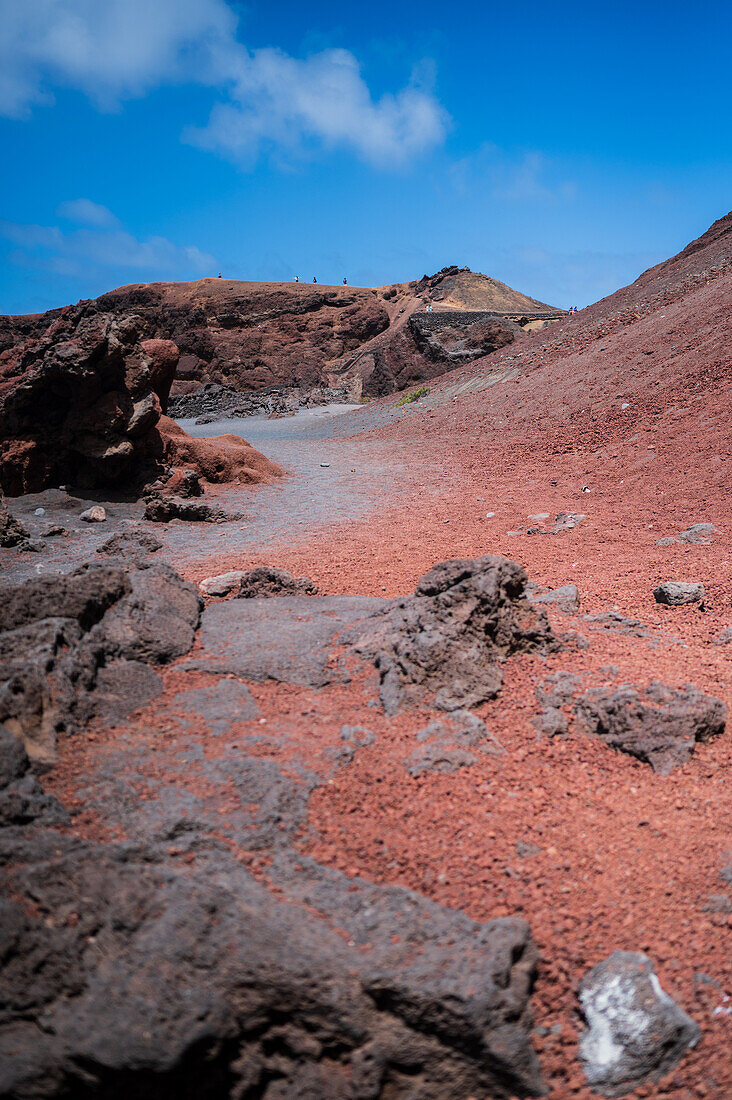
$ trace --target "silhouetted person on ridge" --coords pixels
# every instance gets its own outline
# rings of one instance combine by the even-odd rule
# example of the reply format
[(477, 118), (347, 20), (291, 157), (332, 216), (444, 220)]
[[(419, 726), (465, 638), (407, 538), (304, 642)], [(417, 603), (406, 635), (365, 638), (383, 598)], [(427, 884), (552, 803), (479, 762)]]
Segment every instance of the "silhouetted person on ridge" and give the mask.
[(347, 279), (345, 276), (343, 279), (343, 285), (347, 285)]
[(314, 275), (313, 278), (313, 283), (317, 283), (317, 279)]
[(221, 272), (218, 273), (218, 278), (222, 278)]

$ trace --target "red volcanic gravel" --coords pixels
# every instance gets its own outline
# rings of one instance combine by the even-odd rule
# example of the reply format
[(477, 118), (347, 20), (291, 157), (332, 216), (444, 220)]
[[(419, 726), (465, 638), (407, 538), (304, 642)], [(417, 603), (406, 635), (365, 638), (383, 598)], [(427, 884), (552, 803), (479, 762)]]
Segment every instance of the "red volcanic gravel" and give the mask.
[[(388, 483), (367, 518), (318, 530), (310, 540), (266, 552), (185, 562), (181, 571), (191, 579), (266, 562), (311, 577), (325, 594), (397, 595), (412, 591), (418, 577), (440, 559), (500, 553), (517, 560), (542, 585), (577, 584), (582, 602), (578, 616), (548, 611), (555, 631), (582, 634), (590, 648), (572, 645), (546, 659), (526, 655), (506, 662), (501, 695), (476, 710), (506, 751), (454, 773), (410, 777), (402, 762), (416, 748), (415, 733), (438, 715), (427, 710), (387, 718), (374, 702), (374, 680), (314, 690), (270, 684), (249, 685), (263, 717), (242, 723), (242, 735), (274, 724), (282, 735), (276, 743), (264, 737), (256, 752), (316, 766), (338, 744), (342, 724), (367, 726), (377, 738), (315, 790), (297, 846), (323, 863), (379, 883), (399, 883), (479, 920), (525, 914), (542, 954), (535, 994), (535, 1042), (552, 1098), (591, 1098), (577, 1059), (577, 984), (587, 970), (615, 949), (646, 951), (664, 987), (701, 1025), (702, 1040), (664, 1080), (633, 1091), (633, 1097), (732, 1098), (732, 915), (709, 899), (732, 891), (719, 874), (732, 859), (732, 730), (697, 748), (690, 762), (666, 776), (571, 729), (568, 738), (540, 737), (529, 721), (540, 712), (535, 685), (556, 670), (571, 670), (585, 686), (687, 682), (725, 701), (732, 715), (732, 647), (709, 644), (732, 623), (732, 534), (731, 419), (732, 275), (724, 271), (697, 278), (703, 260), (687, 253), (671, 273), (663, 266), (604, 304), (433, 384), (432, 404), (375, 433), (381, 440), (411, 441), (415, 463), (436, 471), (418, 493), (392, 500)], [(220, 802), (224, 822), (232, 792), (206, 789), (192, 764), (175, 764), (178, 729), (169, 705), (174, 692), (210, 682), (210, 678), (173, 669), (166, 674), (166, 692), (131, 724), (129, 743), (156, 747), (156, 767), (179, 783)], [(46, 784), (67, 801), (80, 800), (93, 772), (115, 747), (115, 732), (101, 728), (62, 746), (61, 763)], [(703, 581), (706, 605), (665, 608), (654, 603), (653, 586), (670, 579)], [(453, 397), (457, 387), (509, 362), (520, 372), (518, 379)], [(581, 616), (611, 611), (643, 622), (645, 637), (599, 627)], [(712, 522), (718, 530), (708, 543), (655, 545), (699, 522)], [(543, 533), (560, 511), (586, 515), (578, 527), (558, 534)], [(221, 750), (202, 724), (186, 730), (208, 756)], [(103, 830), (104, 822), (76, 818), (74, 829)], [(251, 860), (253, 870), (266, 876), (266, 861)], [(528, 517), (549, 512), (546, 523)]]

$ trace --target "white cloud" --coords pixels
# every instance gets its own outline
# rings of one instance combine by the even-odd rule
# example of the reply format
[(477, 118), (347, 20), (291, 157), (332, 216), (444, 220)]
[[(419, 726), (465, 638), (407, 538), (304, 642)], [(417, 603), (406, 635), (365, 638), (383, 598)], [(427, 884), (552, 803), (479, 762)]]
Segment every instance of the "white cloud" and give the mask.
[(157, 236), (142, 240), (125, 230), (111, 212), (85, 199), (61, 205), (88, 211), (87, 202), (96, 212), (105, 211), (109, 218), (105, 224), (88, 225), (66, 231), (54, 226), (25, 225), (0, 220), (0, 237), (17, 248), (10, 259), (17, 264), (39, 268), (72, 277), (87, 277), (92, 273), (103, 274), (117, 268), (127, 278), (129, 273), (138, 274), (141, 279), (183, 279), (215, 274), (216, 259), (193, 246), (179, 246), (165, 238)]
[(231, 81), (229, 102), (215, 105), (206, 128), (187, 131), (188, 141), (218, 151), (246, 164), (254, 162), (262, 151), (282, 150), (297, 153), (316, 145), (347, 148), (381, 167), (399, 166), (444, 140), (448, 117), (430, 92), (411, 84), (395, 94), (386, 94), (375, 101), (362, 76), (357, 59), (347, 50), (329, 49), (300, 60), (274, 49), (262, 49), (249, 53), (241, 47), (227, 56)]
[(57, 214), (61, 217), (76, 224), (90, 226), (98, 228), (110, 228), (119, 226), (119, 222), (115, 215), (106, 207), (84, 198), (62, 202), (57, 209)]
[(0, 24), (3, 29), (0, 47), (0, 113), (17, 118), (26, 117), (32, 105), (52, 101), (50, 89), (57, 84), (82, 91), (104, 109), (114, 108), (122, 97), (141, 95), (162, 83), (190, 78), (200, 60), (216, 43), (224, 42), (234, 34), (237, 18), (222, 0), (25, 0), (0, 0)]
[(213, 107), (207, 127), (188, 130), (186, 139), (250, 166), (262, 152), (288, 156), (317, 148), (344, 148), (381, 167), (399, 166), (444, 141), (449, 118), (431, 91), (415, 80), (396, 92), (374, 99), (352, 52), (333, 48), (299, 59), (276, 49), (247, 50), (236, 38), (237, 17), (225, 0), (65, 0), (0, 0), (0, 114), (15, 118), (26, 117), (33, 106), (53, 102), (52, 88), (69, 87), (85, 93), (100, 109), (116, 109), (123, 98), (142, 95), (154, 87), (176, 82), (198, 83), (218, 89), (222, 97)]

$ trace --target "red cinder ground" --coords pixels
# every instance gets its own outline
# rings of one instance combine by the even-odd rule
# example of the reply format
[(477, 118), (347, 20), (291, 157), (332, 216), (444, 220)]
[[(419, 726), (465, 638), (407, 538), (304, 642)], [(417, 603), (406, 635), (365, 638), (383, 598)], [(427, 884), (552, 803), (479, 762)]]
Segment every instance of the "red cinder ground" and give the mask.
[[(419, 493), (393, 500), (387, 483), (367, 519), (317, 530), (309, 540), (260, 554), (183, 562), (183, 572), (192, 579), (265, 561), (311, 577), (325, 594), (397, 595), (411, 591), (418, 577), (440, 559), (500, 552), (524, 564), (530, 577), (544, 585), (576, 584), (583, 599), (579, 617), (549, 611), (556, 632), (575, 630), (590, 641), (589, 649), (568, 648), (548, 658), (520, 657), (506, 663), (504, 689), (495, 701), (476, 709), (506, 751), (453, 774), (410, 778), (402, 763), (415, 746), (414, 733), (436, 715), (427, 711), (386, 718), (359, 683), (314, 691), (268, 684), (251, 686), (263, 716), (290, 729), (289, 747), (262, 746), (261, 753), (316, 761), (337, 744), (343, 723), (366, 725), (378, 738), (313, 794), (299, 847), (326, 864), (380, 883), (399, 883), (481, 920), (517, 913), (527, 916), (542, 957), (534, 1001), (537, 1044), (551, 1098), (590, 1098), (577, 1058), (577, 983), (588, 969), (615, 949), (643, 950), (653, 959), (662, 984), (702, 1026), (702, 1042), (659, 1084), (642, 1087), (633, 1097), (732, 1098), (732, 914), (710, 911), (708, 895), (732, 892), (718, 876), (732, 854), (732, 730), (696, 750), (691, 762), (665, 776), (576, 732), (565, 739), (539, 738), (529, 720), (539, 712), (535, 684), (558, 668), (585, 675), (587, 683), (691, 683), (732, 705), (732, 648), (709, 644), (732, 623), (731, 357), (732, 274), (717, 271), (702, 248), (613, 300), (433, 385), (431, 401), (394, 426), (376, 429), (381, 439), (411, 440), (415, 461), (437, 471)], [(99, 728), (84, 742), (67, 745), (48, 784), (72, 802), (115, 736)], [(173, 693), (198, 682), (172, 669), (165, 697), (144, 712), (134, 728), (141, 744), (174, 745), (176, 724), (156, 719)], [(708, 607), (661, 608), (653, 601), (652, 587), (667, 579), (704, 581)], [(651, 639), (592, 629), (580, 615), (610, 610), (638, 619), (651, 629)], [(562, 534), (512, 534), (535, 513), (584, 512), (582, 524)], [(719, 531), (708, 544), (654, 545), (697, 522), (713, 522)], [(510, 365), (520, 372), (517, 380), (454, 395), (460, 385)], [(185, 767), (178, 780), (196, 789), (196, 768)], [(210, 792), (226, 817), (228, 791)], [(216, 754), (218, 745), (198, 730), (206, 754)], [(102, 824), (80, 818), (77, 826), (94, 833)], [(257, 873), (267, 875), (266, 862), (251, 861)]]

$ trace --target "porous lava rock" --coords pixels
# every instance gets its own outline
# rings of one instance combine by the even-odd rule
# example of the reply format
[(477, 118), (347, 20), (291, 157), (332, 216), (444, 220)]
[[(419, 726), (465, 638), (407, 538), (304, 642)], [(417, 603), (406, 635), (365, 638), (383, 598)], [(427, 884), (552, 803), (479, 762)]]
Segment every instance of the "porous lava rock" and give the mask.
[(188, 465), (211, 481), (261, 482), (282, 472), (237, 436), (213, 440), (193, 440), (163, 415), (178, 361), (178, 347), (168, 339), (144, 339), (141, 317), (131, 313), (122, 315), (82, 303), (18, 324), (7, 318), (1, 336), (6, 347), (0, 354), (0, 484), (9, 495), (18, 495), (65, 483), (88, 487), (118, 485), (129, 491), (145, 474), (171, 466)]
[(72, 732), (94, 715), (98, 688), (106, 716), (125, 714), (156, 693), (152, 675), (137, 666), (159, 665), (190, 650), (200, 615), (200, 597), (168, 566), (121, 560), (88, 564), (67, 575), (33, 579), (18, 586), (0, 586), (0, 721), (25, 747), (35, 766), (48, 767), (56, 760), (56, 737), (61, 731)]
[(97, 548), (96, 553), (106, 557), (124, 557), (128, 556), (144, 558), (162, 549), (162, 543), (150, 532), (140, 529), (134, 529), (129, 531), (122, 532), (112, 536)]
[(724, 732), (727, 713), (725, 704), (720, 700), (705, 694), (689, 684), (676, 689), (654, 681), (644, 692), (627, 684), (617, 689), (593, 688), (583, 694), (575, 703), (575, 714), (581, 727), (588, 733), (596, 736), (612, 747), (650, 764), (657, 773), (664, 775), (689, 760), (698, 741), (705, 741)]
[(160, 523), (167, 523), (175, 519), (191, 522), (223, 523), (231, 519), (238, 518), (233, 514), (228, 514), (222, 509), (214, 507), (204, 501), (187, 499), (174, 495), (168, 495), (158, 492), (147, 493), (144, 515), (145, 520)]
[(64, 1096), (119, 1097), (121, 1081), (127, 1094), (141, 1096), (259, 1096), (282, 1100), (407, 1097), (441, 1100), (447, 1095), (538, 1096), (543, 1092), (537, 1061), (530, 1045), (528, 998), (538, 957), (525, 921), (505, 918), (480, 925), (403, 890), (355, 884), (333, 874), (310, 888), (320, 915), (255, 881), (225, 847), (198, 832), (190, 849), (191, 867), (166, 854), (171, 842), (105, 846), (42, 833), (31, 839), (9, 829), (0, 839), (6, 889), (2, 903), (3, 954), (7, 962), (0, 977), (0, 1091), (27, 1100)]
[(270, 566), (260, 566), (244, 572), (242, 576), (237, 596), (243, 599), (306, 595), (317, 595), (318, 587), (307, 577), (296, 577), (286, 570)]
[(0, 726), (0, 827), (26, 825), (32, 822), (39, 822), (45, 825), (64, 825), (69, 823), (69, 815), (55, 796), (44, 792), (36, 776), (32, 774), (30, 761), (22, 744), (4, 727)]
[(567, 584), (553, 589), (544, 587), (530, 581), (527, 586), (527, 592), (530, 598), (536, 603), (553, 605), (563, 612), (570, 614), (577, 612), (580, 606), (580, 596), (577, 586), (573, 584)]
[(678, 1064), (686, 1050), (698, 1043), (700, 1027), (662, 990), (650, 959), (642, 953), (617, 950), (594, 967), (582, 980), (579, 987), (579, 999), (588, 1027), (580, 1037), (580, 1055), (588, 1081), (593, 1089), (608, 1097), (623, 1096), (647, 1081), (657, 1081)]
[(518, 564), (500, 556), (488, 555), (475, 559), (455, 559), (439, 563), (419, 580), (414, 595), (402, 598), (345, 633), (342, 640), (350, 643), (357, 654), (374, 662), (379, 673), (381, 701), (387, 714), (394, 714), (400, 707), (422, 698), (425, 691), (434, 692), (436, 706), (447, 711), (467, 708), (497, 695), (503, 681), (499, 663), (516, 652), (548, 652), (559, 647), (543, 611), (536, 608), (526, 594), (527, 576)]
[(4, 494), (0, 486), (0, 547), (5, 548), (19, 547), (30, 537), (28, 531), (18, 519), (12, 515), (7, 505)]
[(177, 364), (177, 347), (165, 341), (141, 342), (139, 326), (132, 317), (118, 320), (111, 312), (88, 313), (83, 304), (66, 308), (40, 319), (35, 333), (0, 352), (0, 481), (10, 495), (36, 491), (64, 482), (87, 486), (113, 484), (134, 474), (145, 450), (145, 438), (161, 416)]

